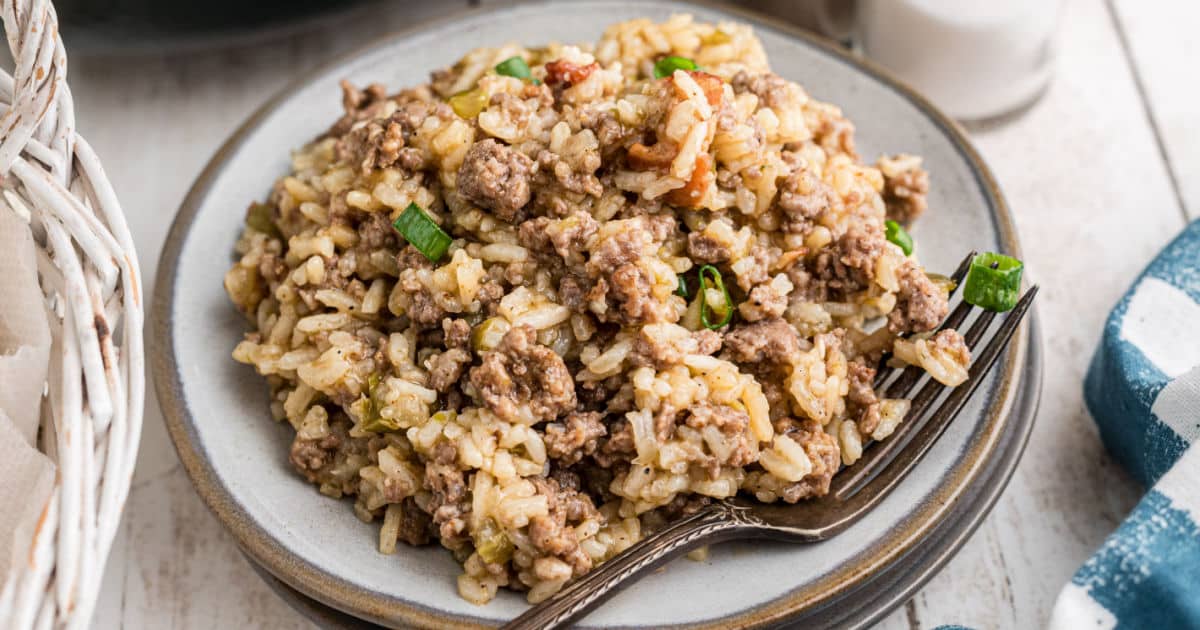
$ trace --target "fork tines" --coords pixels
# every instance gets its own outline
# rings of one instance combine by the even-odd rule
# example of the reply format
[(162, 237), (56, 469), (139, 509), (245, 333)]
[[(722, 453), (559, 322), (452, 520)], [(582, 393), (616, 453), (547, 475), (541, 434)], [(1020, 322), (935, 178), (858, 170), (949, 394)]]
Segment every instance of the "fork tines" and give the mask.
[[(960, 302), (938, 329), (959, 328), (975, 310), (981, 312), (963, 336), (973, 355), (967, 381), (955, 388), (949, 388), (926, 376), (923, 369), (917, 366), (883, 369), (876, 381), (877, 388), (900, 373), (884, 390), (886, 398), (907, 398), (923, 379), (928, 381), (911, 399), (912, 405), (900, 427), (885, 441), (869, 445), (858, 462), (834, 477), (830, 494), (839, 500), (846, 500), (871, 483), (873, 494), (886, 494), (933, 445), (961, 410), (1010, 341), (1040, 289), (1035, 285), (1024, 294), (1013, 309), (1006, 313), (997, 313), (976, 308), (964, 301)], [(971, 252), (952, 276), (956, 287), (962, 283), (975, 252)], [(983, 340), (996, 318), (1001, 320), (1000, 325), (984, 344)], [(931, 410), (933, 403), (948, 389), (952, 390), (939, 406)]]

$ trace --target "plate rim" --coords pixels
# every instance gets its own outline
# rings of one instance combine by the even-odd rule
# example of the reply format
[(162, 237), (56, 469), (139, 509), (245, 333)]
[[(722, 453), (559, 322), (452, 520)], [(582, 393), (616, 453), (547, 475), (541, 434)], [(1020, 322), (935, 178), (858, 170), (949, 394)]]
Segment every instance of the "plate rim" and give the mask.
[[(234, 497), (215, 472), (195, 434), (193, 418), (183, 396), (181, 376), (170, 331), (179, 258), (196, 215), (231, 157), (268, 115), (300, 87), (375, 50), (431, 29), (443, 28), (463, 20), (538, 7), (567, 4), (561, 0), (527, 0), (523, 2), (468, 8), (385, 35), (301, 73), (257, 108), (219, 147), (191, 186), (173, 220), (159, 258), (151, 315), (150, 365), (160, 408), (173, 444), (195, 488), (209, 508), (254, 561), (298, 591), (318, 601), (361, 618), (436, 627), (450, 622), (460, 627), (488, 627), (487, 620), (447, 613), (416, 601), (384, 597), (330, 575), (282, 546)], [(1014, 351), (1006, 352), (997, 403), (986, 411), (986, 439), (969, 444), (963, 457), (947, 474), (933, 495), (936, 499), (907, 512), (895, 535), (868, 548), (863, 564), (840, 567), (815, 581), (794, 588), (776, 599), (689, 627), (759, 626), (781, 622), (807, 609), (827, 604), (869, 581), (867, 576), (897, 563), (916, 547), (923, 533), (938, 524), (969, 493), (1005, 434), (1021, 394), (1017, 386), (1041, 388), (1040, 369), (1035, 371), (1036, 383), (1025, 383), (1026, 355), (1039, 346), (1031, 344), (1030, 325), (1025, 323), (1020, 329)], [(751, 10), (707, 0), (651, 0), (646, 3), (681, 9), (689, 4), (781, 34), (860, 72), (901, 96), (928, 118), (964, 159), (991, 208), (991, 217), (1003, 250), (1019, 257), (1021, 250), (1010, 209), (991, 172), (960, 126), (909, 86), (869, 60), (852, 55), (829, 40)], [(994, 493), (998, 498), (1017, 463), (1033, 426), (1032, 410), (1020, 436), (1021, 446)], [(943, 565), (969, 536), (969, 532), (940, 559)], [(992, 499), (969, 529), (973, 531), (994, 503)], [(602, 0), (591, 0), (577, 4), (603, 5)], [(1040, 351), (1031, 356), (1040, 367)]]

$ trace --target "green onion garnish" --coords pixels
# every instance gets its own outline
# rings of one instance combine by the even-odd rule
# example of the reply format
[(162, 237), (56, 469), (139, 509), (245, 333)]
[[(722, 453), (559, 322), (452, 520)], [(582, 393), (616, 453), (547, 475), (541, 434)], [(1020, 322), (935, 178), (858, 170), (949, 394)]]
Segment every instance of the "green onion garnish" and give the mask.
[[(733, 306), (731, 297), (723, 282), (721, 272), (715, 267), (711, 265), (703, 265), (698, 272), (699, 286), (698, 290), (700, 303), (700, 318), (703, 326), (712, 330), (720, 329), (730, 323), (733, 315)], [(707, 304), (706, 293), (709, 286), (705, 278), (706, 271), (711, 279), (712, 286), (722, 293), (724, 304), (724, 314), (718, 322), (713, 322), (710, 315), (713, 311)]]
[(656, 79), (661, 79), (665, 77), (670, 76), (677, 70), (693, 71), (697, 69), (696, 63), (692, 60), (688, 58), (677, 56), (668, 56), (656, 61), (653, 72)]
[(678, 287), (675, 294), (680, 296), (686, 299), (689, 297), (689, 293), (685, 277), (682, 275), (677, 276), (678, 282)]
[(444, 256), (452, 240), (417, 204), (411, 202), (392, 225), (400, 235), (432, 262), (436, 262)]
[(249, 207), (246, 215), (245, 224), (249, 227), (257, 231), (273, 236), (278, 237), (280, 232), (273, 219), (273, 209), (271, 205), (260, 203), (252, 203)]
[(531, 71), (525, 60), (519, 56), (513, 56), (496, 65), (494, 69), (498, 74), (521, 79), (529, 79), (531, 76)]
[(906, 256), (911, 255), (913, 248), (913, 242), (911, 237), (903, 227), (898, 222), (891, 220), (885, 220), (885, 236), (888, 241), (900, 247)]
[(983, 253), (975, 256), (970, 265), (963, 289), (963, 297), (966, 302), (994, 312), (1003, 312), (1011, 310), (1016, 304), (1019, 296), (1023, 264), (1020, 260), (997, 253)]
[(365, 431), (380, 433), (399, 430), (400, 426), (394, 421), (381, 416), (380, 411), (384, 404), (379, 388), (382, 378), (379, 373), (372, 373), (368, 378), (366, 397), (360, 404), (359, 410), (361, 415), (361, 428)]

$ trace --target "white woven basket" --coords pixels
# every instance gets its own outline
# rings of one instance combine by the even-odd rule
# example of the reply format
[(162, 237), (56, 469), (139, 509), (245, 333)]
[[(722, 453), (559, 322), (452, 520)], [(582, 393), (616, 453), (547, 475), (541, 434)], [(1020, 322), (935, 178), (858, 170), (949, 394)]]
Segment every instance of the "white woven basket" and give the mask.
[(51, 368), (41, 414), (40, 447), (58, 466), (53, 493), (34, 534), (28, 562), (20, 563), (8, 577), (0, 597), (0, 629), (83, 628), (90, 622), (106, 560), (128, 492), (140, 435), (144, 391), (143, 320), (139, 270), (132, 240), (116, 197), (92, 148), (76, 133), (72, 97), (66, 82), (67, 60), (50, 0), (1, 0), (3, 25), (15, 65), (13, 75), (0, 71), (0, 194), (8, 205), (29, 218), (37, 245), (39, 281), (46, 297), (54, 346), (50, 354), (61, 358), (60, 369)]

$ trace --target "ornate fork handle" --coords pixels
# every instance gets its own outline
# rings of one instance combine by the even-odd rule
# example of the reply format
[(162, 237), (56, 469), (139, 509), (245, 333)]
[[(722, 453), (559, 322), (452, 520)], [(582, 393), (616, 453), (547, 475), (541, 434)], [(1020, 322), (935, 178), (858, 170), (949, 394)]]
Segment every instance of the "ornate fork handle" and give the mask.
[(679, 520), (634, 545), (505, 625), (504, 630), (547, 630), (562, 627), (581, 616), (632, 582), (637, 577), (680, 555), (703, 545), (746, 536), (763, 523), (746, 508), (721, 501), (709, 505), (692, 515)]

